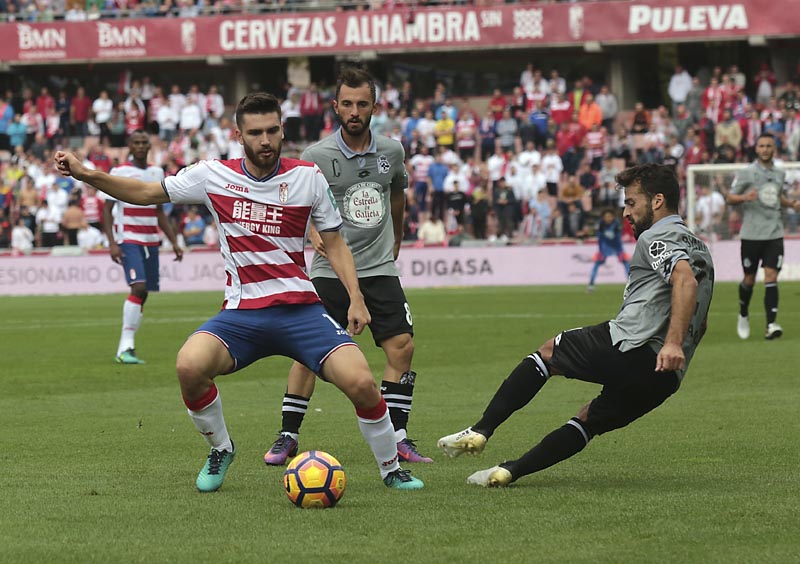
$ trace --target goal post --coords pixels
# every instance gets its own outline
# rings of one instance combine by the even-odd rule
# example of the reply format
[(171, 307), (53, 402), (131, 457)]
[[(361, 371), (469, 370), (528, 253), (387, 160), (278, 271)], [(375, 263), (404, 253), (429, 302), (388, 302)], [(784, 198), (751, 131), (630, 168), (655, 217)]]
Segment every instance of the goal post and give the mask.
[[(720, 212), (716, 207), (719, 203), (719, 197), (712, 201), (712, 192), (718, 192), (724, 196), (730, 188), (737, 172), (751, 163), (736, 163), (734, 164), (704, 164), (688, 166), (686, 172), (686, 201), (685, 215), (688, 227), (694, 232), (712, 241), (719, 239), (723, 240), (736, 238), (740, 226), (741, 215), (736, 208), (725, 203)], [(800, 162), (784, 162), (776, 161), (776, 167), (787, 171), (786, 181), (789, 186), (790, 198), (800, 198)], [(792, 210), (784, 210), (784, 225), (786, 230), (792, 234), (800, 223), (800, 216)], [(702, 197), (706, 197), (698, 210), (698, 202)]]

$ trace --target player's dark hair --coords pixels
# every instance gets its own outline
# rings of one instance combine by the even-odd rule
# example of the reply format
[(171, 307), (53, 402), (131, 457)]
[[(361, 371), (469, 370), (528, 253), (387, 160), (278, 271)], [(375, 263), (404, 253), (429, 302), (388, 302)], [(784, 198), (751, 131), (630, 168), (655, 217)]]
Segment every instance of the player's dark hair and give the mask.
[(677, 176), (673, 167), (668, 165), (650, 164), (629, 167), (615, 176), (615, 180), (619, 186), (628, 187), (638, 182), (642, 190), (650, 200), (657, 194), (663, 194), (668, 210), (677, 211), (680, 197), (680, 190)]
[(244, 114), (262, 114), (277, 113), (278, 119), (281, 120), (281, 108), (279, 99), (271, 94), (263, 92), (257, 92), (246, 95), (242, 98), (238, 104), (235, 113), (236, 126), (241, 129)]
[(757, 141), (761, 139), (762, 138), (768, 138), (774, 141), (772, 142), (775, 143), (775, 135), (770, 132), (763, 132), (758, 135), (757, 140)]
[(129, 146), (135, 136), (140, 135), (145, 135), (147, 138), (148, 143), (150, 142), (150, 138), (148, 133), (144, 130), (140, 128), (133, 131), (128, 135), (127, 140)]
[(338, 102), (340, 91), (342, 85), (352, 88), (359, 88), (365, 84), (369, 85), (372, 102), (376, 102), (376, 85), (374, 80), (370, 73), (364, 68), (356, 66), (347, 66), (342, 69), (337, 80), (335, 91), (335, 98)]

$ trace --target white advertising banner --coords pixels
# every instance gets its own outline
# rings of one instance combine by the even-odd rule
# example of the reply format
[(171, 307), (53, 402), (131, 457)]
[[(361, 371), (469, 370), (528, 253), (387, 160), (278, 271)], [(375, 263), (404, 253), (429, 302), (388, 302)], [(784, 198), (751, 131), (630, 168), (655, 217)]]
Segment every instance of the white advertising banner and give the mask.
[[(425, 288), (459, 286), (474, 286), (587, 284), (597, 246), (588, 244), (551, 244), (536, 246), (430, 248), (403, 248), (398, 263), (404, 288)], [(124, 292), (126, 285), (122, 268), (111, 261), (106, 252), (80, 256), (60, 256), (42, 255), (22, 257), (0, 256), (0, 295), (64, 295), (113, 293)], [(172, 252), (161, 252), (161, 290), (167, 292), (204, 291), (223, 291), (226, 279), (223, 261), (217, 252), (203, 250), (186, 253), (182, 263), (174, 262)], [(723, 241), (711, 245), (715, 263), (717, 281), (739, 281), (742, 275), (739, 254), (739, 241)], [(785, 260), (780, 280), (800, 280), (800, 240), (785, 240)], [(615, 257), (610, 257), (599, 271), (596, 283), (621, 283), (625, 281), (624, 270)]]

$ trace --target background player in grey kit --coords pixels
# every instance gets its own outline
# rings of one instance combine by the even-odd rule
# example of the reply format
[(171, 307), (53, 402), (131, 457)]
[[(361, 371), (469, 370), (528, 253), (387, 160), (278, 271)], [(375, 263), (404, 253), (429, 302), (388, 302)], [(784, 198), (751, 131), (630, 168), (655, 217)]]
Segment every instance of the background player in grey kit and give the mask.
[(552, 432), (521, 457), (475, 473), (468, 478), (469, 483), (500, 488), (524, 476), (547, 468), (580, 452), (593, 437), (625, 426), (657, 407), (677, 390), (696, 348), (705, 332), (707, 315), (712, 297), (714, 278), (712, 258), (705, 244), (687, 228), (677, 213), (679, 198), (678, 181), (672, 168), (664, 165), (644, 165), (626, 169), (615, 178), (625, 190), (624, 218), (632, 225), (637, 242), (630, 264), (630, 272), (621, 308), (616, 318), (602, 324), (561, 332), (524, 359), (498, 389), (478, 422), (463, 431), (441, 438), (438, 445), (451, 457), (466, 453), (480, 453), (496, 429), (517, 410), (531, 401), (552, 374), (603, 385), (601, 392), (562, 427)]
[[(406, 434), (416, 375), (411, 366), (414, 349), (412, 316), (399, 280), (399, 272), (395, 264), (401, 245), (406, 189), (408, 185), (404, 149), (400, 143), (385, 136), (373, 136), (370, 130), (371, 117), (376, 108), (376, 93), (374, 79), (364, 69), (350, 67), (343, 69), (337, 82), (333, 109), (340, 123), (339, 131), (306, 149), (300, 158), (313, 162), (322, 170), (341, 212), (344, 225), (342, 234), (354, 257), (359, 283), (372, 319), (369, 325), (375, 343), (385, 351), (386, 359), (381, 390), (386, 401), (395, 430), (400, 460), (410, 462), (433, 462), (417, 452), (415, 444)], [(314, 388), (314, 375), (303, 365), (295, 362), (290, 371), (282, 412), (282, 427), (278, 437), (264, 458), (266, 464), (281, 465), (297, 452), (298, 434)], [(329, 313), (339, 324), (346, 325), (349, 297), (331, 267), (321, 240), (312, 228), (310, 238), (316, 252), (310, 271), (313, 284)]]
[(764, 267), (766, 326), (765, 338), (772, 339), (780, 337), (784, 331), (776, 321), (779, 300), (777, 279), (782, 266), (784, 253), (782, 207), (791, 207), (796, 210), (800, 209), (800, 202), (789, 200), (785, 194), (785, 171), (775, 168), (773, 159), (775, 152), (775, 139), (770, 133), (759, 135), (755, 148), (757, 159), (747, 167), (736, 174), (727, 198), (728, 204), (741, 204), (743, 217), (741, 232), (741, 259), (744, 275), (739, 287), (740, 309), (736, 332), (742, 340), (750, 336), (749, 307), (759, 263)]

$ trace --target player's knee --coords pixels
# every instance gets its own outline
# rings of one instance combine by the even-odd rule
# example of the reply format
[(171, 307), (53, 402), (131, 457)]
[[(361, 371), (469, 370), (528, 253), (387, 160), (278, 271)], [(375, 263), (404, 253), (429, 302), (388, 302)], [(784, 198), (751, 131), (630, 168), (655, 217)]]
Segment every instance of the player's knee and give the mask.
[(348, 384), (346, 390), (349, 398), (356, 407), (366, 407), (373, 406), (380, 401), (380, 393), (371, 372), (355, 374)]
[(588, 402), (580, 408), (578, 412), (576, 413), (575, 418), (579, 420), (582, 424), (586, 424), (588, 421), (589, 412), (589, 408), (592, 402)]
[(148, 293), (146, 286), (143, 284), (137, 284), (139, 283), (131, 285), (130, 290), (130, 294), (141, 300), (143, 305), (143, 302), (147, 299)]
[(538, 352), (543, 361), (549, 364), (552, 359), (555, 341), (556, 339), (552, 338), (539, 347)]
[(404, 370), (410, 367), (411, 362), (415, 349), (413, 339), (410, 334), (403, 334), (394, 337), (383, 343), (387, 356), (391, 363)]

